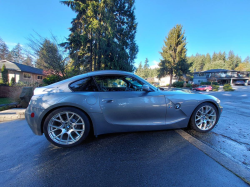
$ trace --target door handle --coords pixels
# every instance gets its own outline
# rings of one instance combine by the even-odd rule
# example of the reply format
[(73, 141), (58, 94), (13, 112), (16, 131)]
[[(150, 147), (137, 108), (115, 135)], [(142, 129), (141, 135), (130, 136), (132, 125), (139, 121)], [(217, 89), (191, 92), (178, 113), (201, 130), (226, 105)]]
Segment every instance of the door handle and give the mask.
[(102, 99), (102, 102), (111, 103), (115, 100), (112, 99)]

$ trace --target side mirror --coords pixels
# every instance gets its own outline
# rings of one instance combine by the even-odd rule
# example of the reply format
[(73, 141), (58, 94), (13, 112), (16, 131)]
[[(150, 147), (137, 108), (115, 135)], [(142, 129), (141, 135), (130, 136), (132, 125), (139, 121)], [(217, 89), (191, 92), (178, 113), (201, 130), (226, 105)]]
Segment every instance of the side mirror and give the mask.
[(150, 90), (149, 86), (145, 84), (142, 86), (143, 91), (149, 92)]

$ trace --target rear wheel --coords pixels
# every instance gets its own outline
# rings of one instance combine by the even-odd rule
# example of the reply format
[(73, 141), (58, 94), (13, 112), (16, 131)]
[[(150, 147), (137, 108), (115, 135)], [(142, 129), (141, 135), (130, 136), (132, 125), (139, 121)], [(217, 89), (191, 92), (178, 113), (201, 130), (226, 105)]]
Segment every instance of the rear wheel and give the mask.
[(70, 107), (64, 107), (55, 110), (47, 116), (43, 127), (43, 131), (47, 139), (52, 143), (57, 146), (62, 147), (71, 147), (79, 144), (84, 140), (86, 139), (89, 133), (90, 129), (90, 123), (88, 118), (85, 113), (78, 109)]
[(190, 125), (192, 129), (196, 130), (198, 132), (207, 132), (213, 129), (216, 124), (218, 120), (218, 111), (216, 107), (213, 104), (209, 103), (202, 103), (195, 109), (191, 117)]

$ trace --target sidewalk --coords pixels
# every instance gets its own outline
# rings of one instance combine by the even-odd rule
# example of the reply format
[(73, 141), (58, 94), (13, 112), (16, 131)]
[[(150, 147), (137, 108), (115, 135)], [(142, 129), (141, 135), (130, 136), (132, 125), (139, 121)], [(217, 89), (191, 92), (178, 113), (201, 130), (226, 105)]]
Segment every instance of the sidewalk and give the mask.
[(25, 110), (27, 109), (23, 108), (14, 108), (16, 109), (11, 109), (3, 111), (0, 112), (0, 122), (7, 121), (9, 121), (19, 119), (25, 119)]

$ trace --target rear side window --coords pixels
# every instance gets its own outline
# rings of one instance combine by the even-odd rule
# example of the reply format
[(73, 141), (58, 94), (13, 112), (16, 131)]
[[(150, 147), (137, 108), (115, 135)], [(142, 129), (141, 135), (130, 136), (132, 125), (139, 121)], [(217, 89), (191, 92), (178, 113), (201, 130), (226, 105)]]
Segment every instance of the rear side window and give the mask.
[(71, 90), (76, 92), (85, 91), (93, 92), (98, 91), (98, 87), (97, 89), (96, 85), (91, 77), (87, 77), (89, 78), (82, 79), (77, 81), (70, 84), (69, 87)]

